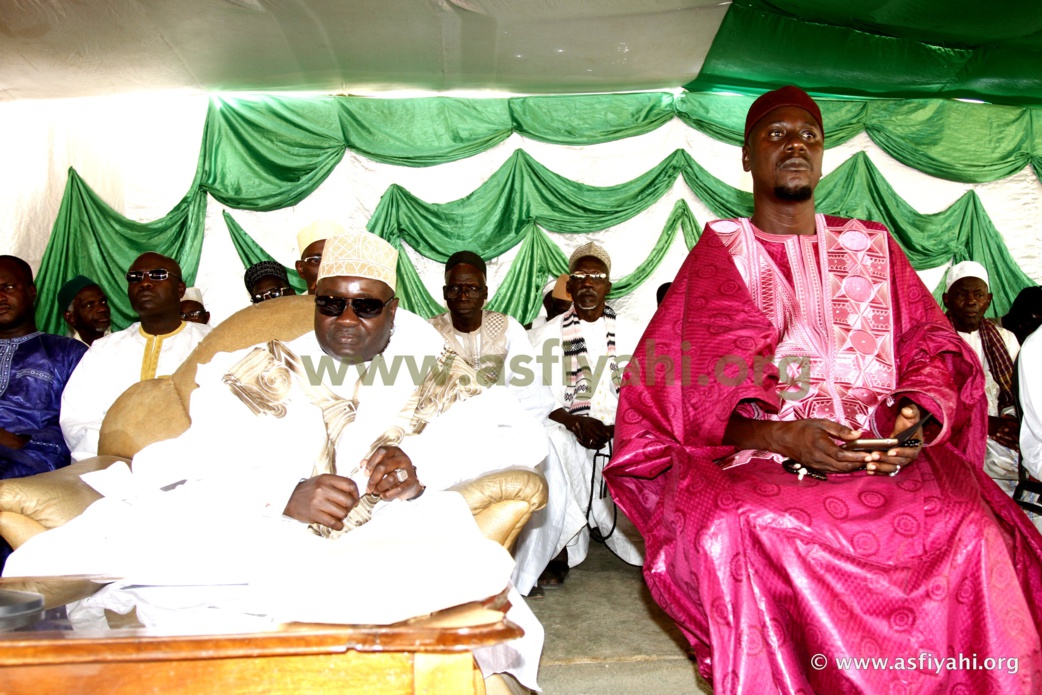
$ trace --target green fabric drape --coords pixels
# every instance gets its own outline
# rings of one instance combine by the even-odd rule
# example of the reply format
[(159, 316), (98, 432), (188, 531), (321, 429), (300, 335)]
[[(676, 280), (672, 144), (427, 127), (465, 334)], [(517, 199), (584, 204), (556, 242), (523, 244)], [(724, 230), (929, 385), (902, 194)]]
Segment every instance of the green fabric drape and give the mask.
[(290, 99), (269, 97), (229, 100), (216, 97), (211, 100), (205, 123), (198, 175), (201, 187), (217, 200), (230, 207), (253, 210), (272, 210), (294, 205), (312, 193), (327, 177), (343, 157), (346, 147), (341, 132), (335, 98)]
[[(254, 241), (227, 211), (223, 211), (222, 215), (236, 251), (243, 265), (244, 271), (256, 263), (267, 261), (275, 261), (274, 257), (269, 254), (258, 244)], [(289, 267), (283, 266), (286, 271), (289, 282), (296, 293), (302, 295), (307, 293), (306, 284), (297, 272), (295, 267)]]
[(368, 225), (370, 231), (391, 242), (400, 237), (424, 257), (444, 262), (455, 251), (479, 249), (484, 258), (496, 257), (517, 245), (527, 224), (532, 221), (553, 232), (572, 233), (594, 232), (628, 220), (662, 197), (672, 185), (680, 171), (691, 160), (686, 152), (678, 150), (654, 169), (626, 183), (607, 187), (596, 187), (574, 182), (547, 169), (522, 150), (517, 150), (489, 179), (467, 197), (444, 204), (427, 204), (399, 186), (393, 184), (381, 199)]
[(975, 0), (899, 0), (860, 2), (829, 0), (734, 0), (716, 35), (698, 77), (686, 87), (693, 89), (742, 86), (762, 90), (789, 83), (825, 92), (899, 98), (937, 97), (974, 98), (999, 103), (1039, 103), (1042, 99), (1042, 45), (1037, 4), (1029, 2), (1000, 3), (989, 9), (987, 19), (982, 21), (982, 6)]
[[(678, 200), (674, 205), (662, 231), (647, 258), (629, 275), (613, 280), (613, 285), (609, 297), (625, 296), (643, 284), (660, 264), (666, 255), (678, 230), (681, 230), (686, 244), (689, 239), (696, 241), (701, 231), (696, 232), (697, 223), (685, 200)], [(693, 243), (686, 246), (690, 251)]]
[[(199, 262), (207, 193), (232, 208), (268, 211), (295, 204), (313, 193), (350, 149), (382, 162), (419, 167), (452, 161), (486, 150), (516, 132), (553, 144), (586, 145), (649, 132), (674, 116), (713, 137), (734, 144), (741, 143), (744, 115), (752, 97), (699, 93), (654, 93), (478, 100), (442, 98), (388, 100), (347, 97), (301, 98), (214, 98), (208, 111), (196, 180), (184, 200), (164, 218), (144, 224), (130, 221), (107, 207), (73, 171), (39, 273), (41, 328), (59, 333), (64, 330), (54, 297), (60, 284), (79, 271), (94, 276), (112, 296), (115, 326), (132, 321), (121, 275), (134, 256), (152, 248), (179, 259), (190, 282)], [(679, 175), (717, 217), (749, 215), (752, 196), (712, 178), (687, 152), (677, 150), (649, 172), (614, 187), (593, 187), (574, 182), (549, 170), (520, 149), (481, 186), (460, 201), (429, 205), (398, 185), (387, 188), (368, 226), (397, 247), (440, 262), (464, 247), (493, 259), (520, 244), (517, 265), (508, 274), (513, 299), (492, 299), (523, 319), (538, 305), (538, 286), (562, 267), (541, 232), (592, 233), (626, 221), (666, 195)], [(1029, 163), (1042, 178), (1042, 110), (931, 100), (846, 100), (822, 100), (828, 145), (833, 146), (864, 130), (895, 158), (935, 176), (962, 181), (990, 181), (1015, 173)], [(888, 224), (918, 269), (968, 257), (983, 261), (1004, 289), (997, 293), (992, 312), (1004, 313), (1010, 298), (1029, 281), (1010, 259), (999, 234), (972, 193), (938, 215), (919, 215), (900, 199), (864, 155), (858, 155), (824, 180), (818, 192), (819, 208), (826, 212), (877, 219)], [(399, 294), (405, 306), (427, 316), (442, 309), (423, 286), (407, 254), (401, 254)], [(228, 217), (229, 232), (243, 263), (271, 257)], [(637, 286), (657, 266), (653, 253), (632, 279), (616, 281), (616, 293)], [(676, 209), (687, 242), (694, 238), (693, 222)]]
[[(819, 98), (828, 149), (841, 144), (864, 131), (882, 149), (900, 162), (937, 178), (969, 183), (994, 181), (1014, 174), (1030, 164), (1042, 179), (1042, 109), (978, 104), (931, 99), (881, 100), (842, 100)], [(743, 143), (745, 116), (755, 97), (705, 93), (687, 93), (676, 100), (677, 116), (688, 125), (718, 140), (739, 146)]]
[(400, 100), (357, 98), (348, 97), (335, 100), (345, 146), (376, 161), (405, 166), (428, 166), (461, 159), (478, 154), (505, 140), (511, 133), (509, 106), (506, 100), (457, 99), (440, 97)]
[(124, 274), (137, 257), (146, 251), (154, 251), (172, 258), (180, 264), (186, 285), (192, 285), (198, 268), (206, 209), (206, 195), (197, 190), (190, 193), (164, 218), (148, 223), (133, 222), (116, 212), (97, 196), (75, 171), (70, 168), (62, 202), (36, 280), (38, 292), (36, 317), (38, 327), (45, 332), (64, 334), (66, 329), (62, 315), (66, 307), (57, 307), (57, 293), (63, 283), (78, 274), (86, 275), (97, 282), (109, 297), (113, 330), (123, 329), (138, 319), (130, 306)]
[(547, 142), (575, 145), (593, 144), (649, 132), (673, 117), (673, 96), (667, 93), (497, 99), (461, 99), (438, 97), (405, 100), (346, 97), (291, 98), (287, 97), (213, 98), (204, 129), (199, 178), (204, 189), (225, 205), (239, 209), (270, 210), (294, 205), (316, 189), (340, 161), (348, 148), (378, 162), (408, 166), (429, 166), (467, 158), (495, 146), (516, 131)]
[[(648, 133), (676, 116), (689, 126), (727, 143), (740, 145), (743, 139), (744, 117), (753, 96), (691, 92), (682, 94), (652, 93), (556, 97), (527, 97), (489, 100), (437, 98), (394, 100), (347, 97), (301, 98), (215, 98), (207, 115), (199, 174), (203, 187), (225, 205), (241, 209), (270, 210), (298, 203), (324, 180), (349, 149), (379, 162), (409, 166), (430, 166), (469, 157), (493, 147), (515, 132), (546, 142), (567, 145), (588, 145)], [(870, 100), (824, 98), (820, 100), (827, 133), (826, 144), (831, 148), (864, 131), (885, 151), (898, 160), (929, 175), (962, 182), (993, 181), (1013, 174), (1030, 164), (1042, 179), (1042, 109), (965, 103), (940, 99)]]
[(1037, 169), (1042, 160), (1042, 110), (993, 105), (983, 109), (977, 104), (931, 100), (915, 100), (902, 102), (891, 101), (868, 105), (865, 129), (874, 142), (897, 160), (932, 176), (949, 180), (972, 183), (994, 181), (1016, 173), (1029, 164)]
[(504, 280), (488, 304), (488, 309), (512, 315), (523, 324), (531, 322), (538, 314), (543, 300), (542, 289), (548, 278), (557, 276), (568, 271), (568, 260), (563, 251), (534, 223), (528, 223), (522, 231), (521, 247)]
[(403, 247), (401, 239), (396, 239), (389, 242), (399, 251), (397, 267), (397, 283), (396, 294), (402, 307), (419, 315), (429, 318), (444, 312), (446, 308), (440, 304), (430, 295)]
[[(626, 183), (610, 187), (596, 187), (575, 183), (544, 168), (522, 151), (518, 151), (480, 187), (465, 198), (441, 204), (426, 203), (399, 186), (390, 187), (370, 219), (369, 230), (396, 244), (403, 240), (424, 257), (444, 262), (455, 251), (468, 249), (490, 260), (520, 243), (522, 247), (504, 283), (512, 299), (493, 298), (492, 306), (527, 321), (540, 300), (538, 293), (547, 278), (564, 270), (539, 227), (560, 233), (591, 233), (628, 220), (662, 198), (680, 174), (697, 197), (719, 218), (747, 216), (752, 212), (752, 194), (728, 186), (709, 174), (684, 150), (677, 150), (650, 171)], [(921, 215), (896, 194), (864, 153), (859, 153), (820, 182), (815, 198), (822, 213), (881, 221), (889, 227), (916, 269), (934, 268), (954, 258), (972, 257), (987, 266), (997, 290), (990, 315), (1003, 314), (1014, 296), (1032, 281), (1015, 264), (975, 194), (969, 193), (945, 211), (932, 215)], [(649, 257), (631, 277), (618, 280), (615, 297), (632, 290), (654, 270), (669, 244), (665, 230)], [(407, 308), (426, 315), (431, 305), (441, 308), (424, 289), (418, 297), (402, 296)], [(684, 219), (683, 210), (673, 209), (677, 220), (666, 225), (668, 229)], [(685, 242), (695, 234), (685, 233)]]
[(508, 99), (513, 126), (516, 132), (544, 142), (564, 144), (595, 144), (643, 134), (659, 127), (674, 117), (674, 97), (667, 93), (644, 93), (621, 95), (589, 95), (515, 98)]
[[(512, 315), (524, 324), (532, 321), (539, 313), (543, 299), (542, 289), (548, 279), (568, 271), (567, 256), (536, 224), (529, 224), (521, 232), (521, 246), (505, 278), (488, 304), (488, 309)], [(688, 249), (692, 248), (700, 235), (701, 231), (686, 202), (679, 199), (674, 205), (653, 249), (632, 273), (614, 281), (610, 298), (625, 296), (641, 286), (660, 264), (679, 230)], [(439, 313), (445, 309), (439, 306)]]
[[(689, 126), (723, 142), (738, 146), (743, 145), (745, 117), (755, 97), (705, 92), (690, 92), (679, 96), (675, 103), (677, 117)], [(819, 98), (818, 102), (822, 112), (826, 136), (825, 143), (827, 149), (843, 143), (865, 130), (869, 107), (873, 102), (858, 100), (846, 100)]]

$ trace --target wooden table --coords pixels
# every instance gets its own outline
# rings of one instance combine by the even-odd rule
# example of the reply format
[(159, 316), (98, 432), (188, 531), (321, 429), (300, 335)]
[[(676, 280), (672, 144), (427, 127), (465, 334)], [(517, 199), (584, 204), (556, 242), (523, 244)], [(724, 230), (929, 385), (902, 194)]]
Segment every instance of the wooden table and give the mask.
[[(268, 693), (357, 693), (376, 694), (405, 693), (484, 693), (484, 683), (471, 655), (474, 648), (491, 645), (522, 636), (522, 630), (504, 618), (508, 605), (503, 594), (484, 602), (468, 604), (390, 626), (349, 626), (292, 623), (256, 633), (194, 634), (134, 626), (120, 627), (120, 616), (110, 615), (110, 629), (91, 631), (56, 630), (0, 632), (0, 689), (5, 695), (55, 693), (125, 694), (166, 693), (213, 693), (217, 695)], [(95, 592), (100, 585), (73, 578), (30, 580), (0, 579), (0, 588), (35, 590), (47, 597), (49, 609)]]

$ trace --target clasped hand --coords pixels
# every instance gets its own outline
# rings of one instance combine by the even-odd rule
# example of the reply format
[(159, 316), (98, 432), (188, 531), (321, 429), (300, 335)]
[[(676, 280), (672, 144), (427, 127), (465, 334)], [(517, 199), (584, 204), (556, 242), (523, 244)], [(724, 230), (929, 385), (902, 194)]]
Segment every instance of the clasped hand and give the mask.
[[(864, 468), (871, 474), (891, 474), (915, 461), (922, 447), (897, 447), (884, 451), (869, 452), (846, 450), (834, 440), (850, 442), (862, 437), (862, 433), (826, 419), (809, 419), (779, 423), (772, 437), (772, 450), (794, 460), (807, 467), (828, 473), (849, 472)], [(905, 402), (896, 416), (892, 437), (915, 424), (921, 417), (918, 406)], [(921, 426), (912, 438), (922, 441), (923, 435)]]
[(567, 426), (569, 430), (583, 447), (595, 450), (599, 450), (612, 439), (614, 432), (614, 426), (605, 425), (601, 420), (587, 416), (574, 416)]
[[(343, 529), (343, 521), (359, 501), (360, 495), (355, 482), (349, 478), (333, 474), (323, 474), (301, 481), (294, 490), (284, 511), (285, 515), (306, 523), (317, 523), (335, 530)], [(360, 467), (369, 474), (366, 492), (376, 494), (385, 500), (414, 498), (425, 489), (418, 481), (415, 468), (409, 458), (400, 448), (392, 446), (381, 446)], [(404, 479), (399, 480), (398, 470), (404, 471)]]

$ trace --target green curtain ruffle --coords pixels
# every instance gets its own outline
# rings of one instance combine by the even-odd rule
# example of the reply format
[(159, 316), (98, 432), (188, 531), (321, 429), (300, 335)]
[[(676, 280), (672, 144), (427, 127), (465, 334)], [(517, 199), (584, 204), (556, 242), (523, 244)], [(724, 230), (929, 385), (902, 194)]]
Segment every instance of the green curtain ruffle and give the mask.
[[(442, 98), (388, 100), (347, 97), (214, 99), (208, 111), (196, 180), (186, 198), (165, 217), (150, 223), (134, 223), (107, 207), (72, 170), (39, 275), (41, 328), (54, 332), (65, 330), (54, 298), (60, 284), (77, 273), (92, 275), (113, 297), (113, 321), (118, 328), (132, 321), (121, 273), (141, 251), (156, 250), (179, 259), (190, 282), (199, 263), (207, 193), (231, 208), (264, 211), (294, 205), (313, 193), (350, 149), (380, 162), (424, 167), (471, 156), (498, 144), (515, 132), (546, 142), (573, 146), (588, 145), (649, 132), (674, 117), (722, 141), (739, 144), (750, 97), (703, 93), (629, 94), (477, 100)], [(388, 187), (367, 227), (400, 248), (439, 262), (465, 247), (490, 260), (521, 244), (502, 289), (490, 304), (527, 321), (538, 308), (542, 283), (563, 270), (562, 254), (543, 232), (594, 233), (630, 219), (666, 195), (679, 176), (717, 217), (749, 215), (752, 195), (718, 182), (684, 150), (675, 151), (650, 171), (610, 188), (584, 185), (552, 172), (520, 149), (482, 185), (460, 200), (437, 205), (426, 203), (398, 185)], [(1016, 173), (1029, 163), (1042, 178), (1042, 110), (932, 100), (822, 100), (822, 108), (830, 147), (864, 130), (895, 158), (935, 176), (962, 181), (989, 181)], [(816, 196), (821, 212), (880, 220), (889, 226), (918, 270), (969, 257), (984, 262), (1000, 287), (991, 312), (1003, 313), (1016, 292), (1031, 282), (1010, 258), (1002, 239), (972, 191), (944, 212), (922, 216), (901, 199), (861, 152), (823, 180)], [(615, 295), (631, 291), (650, 275), (679, 225), (689, 246), (698, 231), (689, 211), (677, 205), (649, 257), (631, 277), (616, 280)], [(406, 253), (401, 255), (399, 283), (404, 306), (426, 316), (443, 310), (423, 286)], [(225, 221), (243, 264), (270, 258), (228, 214)]]
[[(590, 145), (650, 132), (674, 117), (713, 138), (735, 145), (742, 144), (745, 115), (753, 97), (692, 91), (675, 96), (665, 92), (561, 97), (525, 97), (485, 100), (443, 98), (394, 100), (347, 97), (301, 98), (214, 98), (207, 116), (200, 162), (200, 182), (216, 199), (233, 208), (268, 210), (296, 204), (321, 183), (349, 149), (376, 161), (403, 166), (429, 166), (467, 158), (495, 146), (515, 132), (549, 143), (575, 146)], [(986, 182), (1009, 176), (1031, 164), (1042, 179), (1042, 109), (989, 105), (934, 99), (892, 100), (823, 99), (821, 103), (828, 147), (834, 147), (865, 131), (886, 152), (905, 164), (936, 177), (963, 182)]]
[[(247, 268), (257, 263), (276, 260), (251, 238), (247, 233), (227, 211), (223, 211), (222, 214), (234, 247), (243, 265), (243, 277)], [(302, 295), (307, 293), (306, 284), (297, 272), (295, 267), (289, 267), (283, 266), (286, 271), (289, 282), (297, 294)]]
[(180, 264), (186, 285), (192, 285), (198, 269), (206, 210), (206, 195), (197, 189), (181, 200), (167, 216), (147, 224), (131, 221), (108, 206), (83, 180), (74, 170), (70, 169), (62, 202), (36, 278), (38, 292), (36, 318), (38, 327), (47, 332), (64, 335), (66, 328), (62, 315), (66, 308), (57, 306), (57, 292), (65, 282), (78, 274), (86, 275), (103, 287), (109, 299), (113, 329), (123, 329), (138, 319), (129, 304), (125, 272), (140, 254), (151, 251), (173, 258)]

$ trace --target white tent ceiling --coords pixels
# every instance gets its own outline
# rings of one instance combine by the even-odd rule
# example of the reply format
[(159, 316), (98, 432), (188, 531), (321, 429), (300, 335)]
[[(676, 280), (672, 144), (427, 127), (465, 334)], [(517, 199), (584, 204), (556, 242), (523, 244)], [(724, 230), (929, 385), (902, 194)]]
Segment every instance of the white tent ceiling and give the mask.
[(536, 94), (677, 88), (697, 76), (730, 0), (75, 0), (0, 0), (0, 100), (83, 96), (170, 89), (272, 91), (297, 90), (340, 92), (400, 89), (457, 90), (491, 90)]

